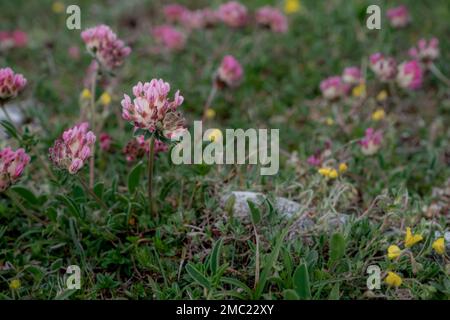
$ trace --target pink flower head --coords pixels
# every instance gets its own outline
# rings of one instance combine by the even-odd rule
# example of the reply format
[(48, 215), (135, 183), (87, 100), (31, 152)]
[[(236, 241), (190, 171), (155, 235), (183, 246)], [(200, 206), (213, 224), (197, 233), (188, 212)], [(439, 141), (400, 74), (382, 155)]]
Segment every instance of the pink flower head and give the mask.
[(5, 49), (25, 47), (27, 45), (28, 41), (28, 37), (26, 33), (20, 30), (16, 30), (11, 32), (5, 31), (0, 31), (0, 49)]
[(420, 39), (417, 44), (417, 47), (414, 47), (409, 50), (409, 55), (413, 58), (427, 65), (431, 63), (439, 57), (439, 41), (437, 38), (433, 38), (428, 41), (425, 39)]
[(348, 84), (355, 85), (359, 84), (361, 82), (362, 78), (361, 70), (357, 67), (353, 66), (352, 67), (348, 67), (344, 69), (343, 73), (342, 78), (343, 81)]
[(16, 183), (22, 174), (25, 167), (30, 161), (30, 157), (26, 154), (24, 149), (19, 149), (14, 151), (9, 147), (0, 150), (0, 192), (6, 191), (11, 185)]
[[(124, 148), (123, 152), (126, 156), (127, 162), (132, 162), (139, 158), (143, 157), (144, 154), (148, 154), (150, 149), (149, 142), (144, 139), (146, 138), (142, 135), (132, 139)], [(161, 152), (168, 152), (168, 146), (163, 142), (157, 139), (155, 141), (155, 145), (154, 149), (155, 155)]]
[(183, 20), (183, 24), (190, 29), (199, 29), (208, 28), (212, 27), (216, 25), (218, 21), (218, 17), (215, 11), (208, 8), (200, 9), (201, 10), (190, 11), (186, 14)]
[(165, 17), (167, 21), (171, 23), (178, 22), (178, 23), (182, 22), (186, 18), (185, 17), (187, 13), (188, 15), (189, 11), (185, 6), (178, 4), (172, 4), (164, 6), (163, 11)]
[(216, 80), (217, 85), (220, 87), (226, 86), (231, 87), (236, 87), (241, 81), (243, 77), (243, 69), (241, 65), (234, 57), (230, 55), (226, 55), (223, 59), (217, 73)]
[(16, 97), (24, 88), (27, 82), (27, 81), (22, 74), (15, 73), (12, 69), (7, 67), (0, 69), (0, 100), (5, 101)]
[(322, 160), (320, 156), (312, 155), (307, 159), (308, 164), (310, 164), (312, 166), (320, 166), (322, 162)]
[(89, 52), (97, 58), (102, 66), (109, 70), (116, 68), (122, 65), (125, 58), (129, 55), (131, 51), (130, 47), (126, 46), (122, 40), (118, 39), (115, 33), (106, 25), (101, 25), (84, 30), (81, 35)]
[(404, 62), (398, 66), (397, 82), (400, 87), (414, 90), (420, 88), (422, 83), (423, 78), (423, 74), (421, 66), (417, 60), (412, 60)]
[(230, 1), (220, 6), (218, 10), (218, 14), (221, 21), (231, 27), (242, 27), (246, 25), (248, 20), (248, 15), (247, 8), (243, 5), (238, 2), (234, 1)]
[(286, 16), (278, 9), (273, 7), (265, 6), (257, 10), (256, 15), (256, 22), (263, 27), (267, 27), (273, 31), (279, 33), (283, 33), (287, 32), (288, 28), (288, 24)]
[(133, 89), (133, 93), (135, 97), (132, 102), (130, 97), (125, 94), (124, 98), (121, 102), (122, 108), (122, 117), (126, 120), (132, 122), (136, 129), (143, 129), (152, 132), (156, 132), (170, 139), (177, 139), (186, 130), (184, 126), (184, 119), (178, 111), (177, 113), (177, 108), (182, 104), (184, 99), (180, 94), (179, 89), (175, 94), (174, 100), (172, 102), (167, 98), (170, 91), (170, 85), (162, 80), (153, 79), (149, 82), (143, 83), (139, 82)]
[(101, 133), (99, 137), (100, 147), (103, 151), (107, 152), (111, 149), (112, 139), (110, 135), (106, 133)]
[(348, 90), (348, 86), (345, 84), (340, 76), (334, 76), (327, 78), (320, 83), (320, 89), (324, 98), (328, 100), (335, 100), (345, 96)]
[(376, 153), (379, 149), (381, 146), (382, 141), (383, 137), (382, 132), (379, 130), (376, 131), (372, 128), (367, 128), (365, 132), (365, 137), (359, 142), (361, 146), (361, 149), (364, 155), (372, 155)]
[(80, 50), (78, 46), (74, 45), (73, 45), (69, 47), (67, 52), (68, 52), (69, 57), (74, 60), (79, 60), (80, 56)]
[(372, 70), (380, 80), (380, 81), (385, 82), (394, 79), (396, 75), (397, 69), (397, 64), (394, 58), (388, 57), (384, 57), (383, 53), (375, 53), (370, 56), (370, 66)]
[(409, 12), (406, 6), (402, 5), (397, 7), (389, 9), (387, 12), (387, 16), (389, 20), (392, 27), (397, 28), (405, 27), (410, 21), (411, 19)]
[(91, 155), (91, 149), (96, 141), (96, 137), (92, 131), (88, 131), (89, 124), (86, 122), (79, 124), (63, 133), (61, 138), (57, 139), (53, 147), (49, 149), (49, 158), (57, 168), (68, 170), (70, 174), (75, 174), (82, 168), (84, 164)]
[(180, 32), (175, 28), (169, 25), (164, 25), (156, 27), (152, 30), (152, 33), (158, 43), (162, 44), (162, 45), (171, 50), (180, 50), (184, 48), (186, 41), (184, 34)]

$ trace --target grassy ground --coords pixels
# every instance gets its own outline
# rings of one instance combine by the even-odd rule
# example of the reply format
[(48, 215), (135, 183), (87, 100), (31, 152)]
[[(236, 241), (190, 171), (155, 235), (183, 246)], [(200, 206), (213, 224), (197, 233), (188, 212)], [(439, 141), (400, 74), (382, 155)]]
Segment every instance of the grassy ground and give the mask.
[[(449, 258), (435, 253), (431, 247), (437, 231), (448, 231), (450, 199), (449, 88), (433, 75), (427, 75), (423, 88), (417, 92), (391, 91), (386, 101), (377, 101), (376, 96), (384, 87), (367, 71), (367, 98), (343, 103), (334, 110), (320, 98), (319, 83), (324, 77), (339, 73), (348, 65), (366, 65), (369, 54), (381, 51), (403, 60), (407, 58), (407, 50), (422, 37), (437, 36), (441, 41), (441, 56), (436, 63), (444, 75), (450, 75), (450, 49), (448, 41), (450, 12), (448, 1), (403, 1), (411, 11), (413, 22), (407, 29), (393, 30), (384, 19), (381, 31), (370, 31), (365, 28), (365, 7), (377, 2), (385, 13), (388, 1), (326, 1), (302, 0), (300, 12), (289, 16), (289, 33), (279, 35), (249, 27), (232, 33), (226, 26), (192, 33), (183, 52), (157, 54), (149, 27), (163, 22), (161, 1), (118, 1), (111, 5), (106, 1), (80, 1), (83, 28), (102, 23), (110, 25), (134, 50), (116, 76), (111, 108), (120, 111), (120, 99), (139, 81), (162, 78), (183, 94), (185, 101), (181, 108), (188, 119), (188, 125), (199, 119), (210, 89), (212, 76), (224, 54), (232, 54), (244, 65), (245, 79), (237, 89), (219, 93), (213, 104), (216, 115), (207, 126), (221, 128), (280, 128), (281, 170), (275, 177), (260, 177), (258, 167), (173, 166), (167, 154), (160, 154), (156, 162), (155, 191), (159, 218), (154, 220), (148, 212), (144, 175), (138, 180), (130, 173), (139, 163), (128, 164), (121, 150), (132, 136), (132, 128), (112, 112), (104, 128), (114, 139), (115, 152), (98, 154), (96, 192), (110, 209), (107, 214), (83, 191), (77, 179), (60, 177), (52, 182), (35, 156), (46, 156), (47, 150), (61, 133), (76, 122), (80, 111), (79, 98), (90, 57), (85, 54), (79, 31), (65, 29), (65, 14), (52, 12), (52, 1), (17, 1), (0, 3), (1, 29), (21, 28), (29, 34), (29, 46), (0, 55), (0, 67), (9, 66), (29, 79), (28, 89), (20, 100), (26, 112), (30, 139), (36, 139), (32, 162), (15, 190), (16, 200), (0, 194), (0, 297), (26, 299), (121, 299), (281, 299), (285, 298), (342, 299), (446, 299), (450, 297)], [(219, 205), (220, 196), (232, 190), (250, 190), (288, 198), (302, 204), (300, 215), (306, 215), (314, 221), (314, 227), (303, 233), (295, 228), (298, 216), (285, 220), (269, 204), (256, 209), (262, 217), (253, 223), (232, 218), (233, 211)], [(331, 142), (332, 158), (348, 163), (348, 171), (337, 179), (328, 181), (306, 162), (306, 158), (327, 142)], [(402, 275), (403, 283), (399, 288), (390, 288), (383, 283), (380, 290), (368, 291), (366, 268), (376, 264), (381, 268), (383, 278), (388, 270)], [(382, 148), (372, 157), (363, 156), (357, 143), (348, 143), (362, 137), (369, 126), (383, 129), (384, 137)], [(389, 260), (385, 253), (390, 244), (403, 245), (406, 226), (425, 238), (397, 260)], [(73, 263), (82, 269), (82, 290), (67, 290), (64, 281), (65, 268)], [(183, 1), (191, 8), (207, 6), (217, 7), (220, 1), (193, 1)], [(66, 51), (72, 44), (80, 47), (81, 58), (75, 62)], [(379, 123), (371, 119), (372, 111), (383, 107), (387, 116)], [(337, 227), (330, 225), (330, 218), (345, 215), (349, 221)], [(2, 139), (0, 147), (20, 145), (13, 139)], [(276, 1), (251, 1), (250, 10), (269, 2), (276, 5)], [(21, 280), (18, 289), (9, 288), (15, 278)], [(288, 161), (292, 152), (297, 152), (298, 162)], [(28, 215), (39, 217), (39, 223)], [(87, 168), (80, 175), (87, 177)]]

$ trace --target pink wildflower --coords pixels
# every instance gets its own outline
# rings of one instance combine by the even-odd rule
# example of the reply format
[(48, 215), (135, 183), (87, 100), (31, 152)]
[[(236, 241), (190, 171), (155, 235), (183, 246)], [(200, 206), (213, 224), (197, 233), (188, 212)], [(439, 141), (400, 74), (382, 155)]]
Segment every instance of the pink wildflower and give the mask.
[(218, 14), (222, 22), (226, 24), (231, 27), (242, 27), (246, 25), (248, 21), (248, 15), (247, 8), (243, 5), (235, 1), (231, 1), (224, 4), (219, 7)]
[(181, 134), (186, 130), (184, 126), (184, 119), (178, 111), (177, 113), (177, 108), (182, 104), (184, 99), (180, 94), (179, 89), (175, 94), (174, 100), (170, 101), (167, 97), (170, 91), (170, 85), (162, 80), (153, 79), (149, 82), (144, 83), (140, 82), (133, 88), (133, 93), (135, 97), (132, 102), (130, 97), (125, 94), (121, 103), (122, 107), (122, 116), (125, 120), (130, 121), (134, 125), (136, 129), (142, 129), (157, 133), (171, 139), (178, 139)]
[(437, 38), (433, 38), (428, 41), (425, 39), (420, 39), (417, 44), (417, 47), (414, 47), (409, 50), (409, 55), (413, 58), (421, 62), (427, 66), (439, 57), (439, 41)]
[(80, 170), (91, 155), (91, 149), (96, 141), (96, 137), (92, 131), (88, 131), (89, 124), (86, 122), (79, 124), (63, 133), (61, 138), (57, 139), (53, 147), (49, 149), (49, 158), (58, 168), (68, 170), (70, 174), (75, 174)]
[(126, 57), (130, 54), (131, 50), (127, 45), (126, 47), (122, 40), (118, 39), (115, 33), (106, 25), (101, 25), (87, 29), (81, 33), (81, 36), (86, 45), (89, 52), (96, 57), (102, 66), (109, 70), (116, 68), (122, 65)]
[(361, 70), (357, 67), (351, 66), (353, 67), (348, 67), (344, 69), (343, 73), (342, 78), (343, 81), (348, 84), (355, 85), (359, 84), (361, 82), (362, 78)]
[(422, 68), (421, 67), (417, 60), (412, 60), (404, 62), (398, 66), (397, 82), (400, 87), (414, 90), (420, 88), (422, 84), (423, 76)]
[(6, 191), (11, 185), (16, 183), (21, 176), (25, 167), (30, 161), (30, 157), (26, 154), (24, 149), (19, 149), (14, 151), (9, 147), (0, 150), (0, 192)]
[(152, 33), (158, 43), (162, 44), (162, 45), (171, 50), (180, 50), (184, 48), (186, 41), (184, 34), (179, 31), (175, 28), (169, 25), (164, 25), (156, 27), (152, 30)]
[[(126, 156), (127, 162), (132, 162), (139, 158), (143, 157), (144, 154), (148, 154), (150, 149), (149, 142), (144, 139), (146, 138), (142, 135), (132, 139), (124, 148), (123, 152)], [(155, 142), (155, 155), (161, 152), (168, 152), (168, 146), (160, 140), (156, 139)]]
[(7, 49), (24, 47), (27, 45), (28, 41), (28, 37), (26, 33), (20, 30), (16, 30), (11, 32), (5, 31), (0, 31), (0, 49)]
[(74, 45), (73, 45), (69, 47), (67, 52), (68, 52), (69, 57), (73, 59), (74, 60), (79, 60), (80, 56), (80, 50), (78, 46)]
[(365, 136), (360, 142), (362, 153), (365, 155), (372, 155), (376, 153), (379, 149), (381, 146), (382, 138), (383, 140), (382, 132), (378, 130), (376, 131), (372, 128), (367, 128), (365, 132)]
[(345, 96), (348, 90), (348, 85), (345, 84), (340, 76), (334, 76), (327, 78), (320, 83), (320, 89), (324, 98), (328, 100), (335, 100)]
[(243, 77), (243, 69), (241, 65), (234, 57), (230, 55), (226, 55), (223, 59), (217, 73), (216, 78), (216, 84), (220, 87), (226, 86), (231, 87), (236, 87), (241, 81)]
[(279, 9), (269, 6), (265, 6), (257, 10), (256, 15), (256, 22), (263, 27), (267, 27), (273, 31), (279, 33), (283, 33), (287, 32), (288, 28), (288, 24), (287, 19), (283, 13)]
[(411, 18), (408, 10), (406, 6), (402, 5), (397, 7), (389, 9), (387, 12), (387, 16), (389, 20), (392, 27), (397, 28), (405, 27), (410, 22)]
[(163, 11), (165, 17), (167, 21), (171, 23), (178, 22), (178, 23), (183, 22), (186, 16), (189, 12), (189, 11), (185, 6), (178, 4), (171, 4), (164, 6)]
[(106, 133), (101, 133), (99, 137), (100, 146), (101, 150), (105, 151), (106, 152), (110, 151), (112, 142), (112, 139), (110, 135)]
[(375, 53), (370, 56), (370, 66), (372, 70), (382, 82), (386, 82), (395, 78), (397, 70), (397, 65), (396, 60), (390, 57), (386, 57), (381, 53)]
[(0, 71), (0, 101), (6, 101), (10, 99), (15, 98), (24, 88), (27, 83), (27, 81), (22, 74), (15, 73), (11, 68), (2, 68)]
[(200, 9), (201, 10), (190, 11), (186, 14), (183, 20), (183, 24), (190, 29), (199, 29), (208, 28), (212, 27), (216, 25), (218, 21), (218, 17), (215, 11), (208, 8)]

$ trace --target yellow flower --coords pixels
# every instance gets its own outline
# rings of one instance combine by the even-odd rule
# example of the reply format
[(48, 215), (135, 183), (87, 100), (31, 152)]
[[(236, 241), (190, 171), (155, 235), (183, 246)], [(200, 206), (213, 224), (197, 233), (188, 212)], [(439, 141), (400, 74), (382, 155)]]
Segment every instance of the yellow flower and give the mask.
[(361, 82), (360, 84), (354, 87), (352, 91), (352, 95), (355, 97), (365, 97), (366, 93), (366, 86), (364, 82)]
[(400, 256), (401, 253), (401, 249), (396, 245), (390, 245), (388, 248), (388, 254), (387, 254), (389, 259), (394, 259)]
[(432, 247), (436, 252), (437, 253), (441, 255), (445, 254), (445, 242), (444, 237), (440, 237), (442, 238), (439, 238), (433, 242)]
[(342, 173), (346, 172), (348, 169), (348, 167), (346, 163), (340, 163), (339, 168), (339, 172)]
[(21, 281), (19, 279), (15, 279), (11, 281), (9, 287), (14, 290), (16, 290), (20, 288), (21, 286)]
[(381, 102), (385, 100), (386, 100), (386, 99), (388, 95), (386, 91), (387, 90), (383, 90), (379, 92), (376, 98), (377, 100), (377, 101)]
[(334, 120), (330, 117), (328, 117), (325, 122), (327, 122), (325, 123), (329, 126), (332, 126), (334, 124)]
[(90, 90), (85, 88), (85, 90), (84, 88), (81, 94), (81, 99), (86, 100), (91, 98), (91, 94)]
[(330, 179), (334, 179), (338, 177), (338, 173), (336, 169), (331, 169), (328, 175), (328, 176)]
[(374, 112), (373, 112), (372, 116), (372, 120), (377, 121), (379, 121), (385, 118), (385, 111), (382, 109), (378, 109)]
[(55, 13), (59, 14), (63, 12), (65, 8), (65, 5), (60, 1), (55, 1), (54, 3), (53, 1), (52, 7), (52, 11)]
[(405, 246), (408, 248), (421, 241), (424, 238), (420, 235), (413, 235), (411, 231), (411, 228), (408, 227), (406, 230), (405, 242)]
[(385, 283), (389, 286), (394, 287), (399, 287), (402, 283), (402, 278), (397, 274), (393, 272), (389, 271), (388, 274), (385, 279)]
[(326, 167), (324, 167), (319, 169), (318, 168), (318, 173), (322, 175), (323, 176), (328, 177), (330, 173), (331, 169)]
[(107, 106), (110, 104), (112, 99), (110, 95), (108, 94), (110, 93), (104, 92), (100, 97), (99, 99), (101, 104), (106, 107)]
[(217, 129), (213, 129), (208, 135), (208, 139), (212, 142), (217, 140), (218, 139), (222, 137), (222, 133), (221, 130)]
[(290, 14), (295, 13), (300, 11), (300, 1), (298, 0), (285, 0), (284, 5), (284, 9), (285, 13)]
[(206, 114), (205, 115), (207, 119), (211, 119), (215, 117), (216, 113), (214, 110), (215, 109), (209, 108), (206, 110)]

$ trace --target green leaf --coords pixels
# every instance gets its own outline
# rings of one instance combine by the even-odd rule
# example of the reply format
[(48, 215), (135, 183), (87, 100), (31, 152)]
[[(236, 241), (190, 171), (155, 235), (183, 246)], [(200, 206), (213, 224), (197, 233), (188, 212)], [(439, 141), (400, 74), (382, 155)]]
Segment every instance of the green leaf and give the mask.
[(328, 300), (339, 300), (340, 298), (340, 294), (339, 290), (340, 288), (339, 283), (336, 283), (333, 287), (329, 295)]
[(193, 264), (189, 263), (185, 267), (188, 274), (189, 274), (192, 279), (200, 285), (207, 289), (208, 289), (212, 286), (211, 285), (209, 281), (199, 270), (195, 268)]
[(221, 281), (228, 284), (233, 285), (241, 289), (247, 293), (250, 297), (252, 294), (252, 290), (244, 283), (239, 280), (232, 278), (227, 277), (223, 277), (222, 276)]
[(25, 187), (19, 186), (15, 186), (11, 187), (11, 190), (18, 194), (18, 195), (29, 203), (33, 205), (37, 205), (39, 202), (38, 198), (35, 196), (33, 192)]
[(283, 294), (285, 300), (298, 300), (300, 299), (298, 295), (295, 291), (291, 289), (288, 289), (284, 291)]
[(131, 171), (128, 177), (128, 189), (131, 194), (135, 194), (134, 193), (139, 184), (142, 170), (143, 166), (143, 162), (139, 162)]
[(12, 123), (6, 120), (2, 120), (1, 119), (0, 124), (5, 130), (8, 135), (16, 139), (20, 140), (19, 136), (15, 127)]
[(341, 259), (344, 256), (345, 252), (345, 240), (342, 234), (338, 232), (333, 234), (330, 241), (329, 258), (329, 265), (330, 265)]
[(212, 250), (211, 254), (210, 263), (210, 267), (212, 274), (216, 274), (220, 264), (220, 256), (223, 243), (223, 239), (220, 239), (220, 240), (216, 242)]
[(310, 299), (311, 297), (310, 285), (308, 269), (307, 268), (307, 264), (303, 263), (301, 265), (297, 267), (296, 272), (295, 270), (293, 278), (294, 286), (296, 292), (300, 299)]
[(58, 200), (64, 204), (66, 205), (69, 210), (74, 216), (81, 217), (81, 214), (78, 207), (74, 201), (64, 195), (57, 195), (56, 198)]
[(104, 184), (103, 182), (100, 182), (96, 184), (93, 189), (94, 193), (101, 199), (103, 198)]
[(249, 200), (247, 200), (247, 201), (250, 211), (253, 224), (256, 225), (260, 222), (261, 218), (261, 214), (259, 209), (256, 205), (256, 204)]

